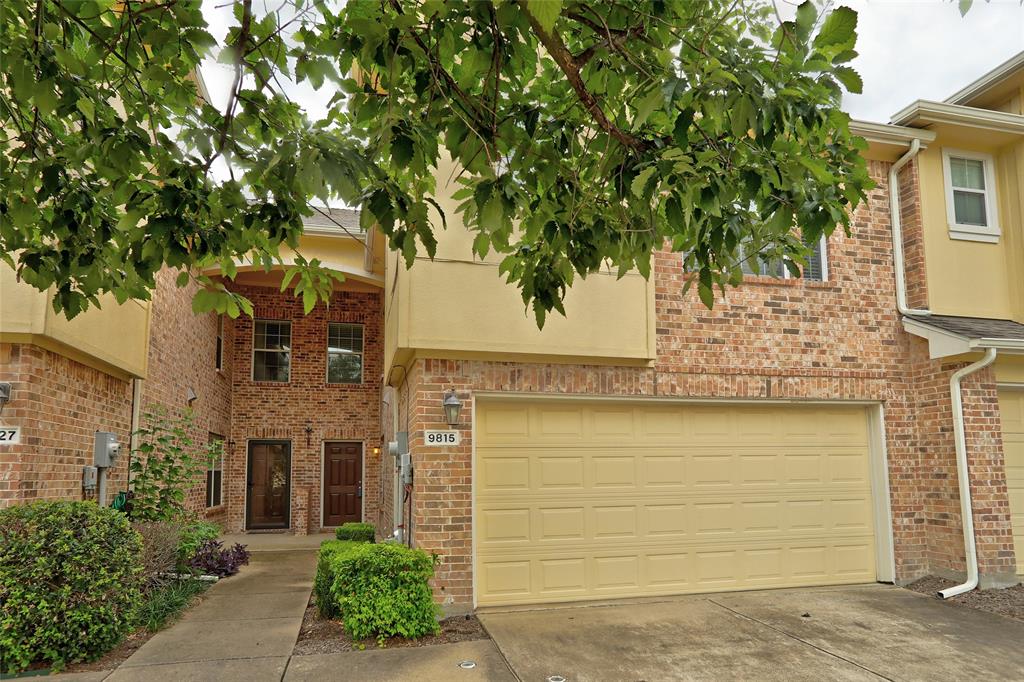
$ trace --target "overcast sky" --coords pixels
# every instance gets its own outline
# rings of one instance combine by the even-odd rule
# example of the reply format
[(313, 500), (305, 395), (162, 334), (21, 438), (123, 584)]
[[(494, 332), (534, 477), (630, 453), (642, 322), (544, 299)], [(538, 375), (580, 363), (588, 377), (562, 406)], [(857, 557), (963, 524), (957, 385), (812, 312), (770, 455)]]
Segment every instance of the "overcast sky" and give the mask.
[[(858, 57), (852, 65), (864, 79), (864, 94), (847, 96), (843, 107), (856, 118), (887, 123), (893, 114), (916, 99), (943, 100), (975, 79), (1024, 49), (1024, 8), (1019, 0), (975, 0), (973, 9), (961, 18), (956, 0), (835, 0), (833, 4), (850, 6), (858, 12)], [(230, 7), (215, 7), (230, 4), (224, 0), (204, 0), (204, 11), (215, 36), (222, 41), (229, 25), (233, 22)], [(231, 80), (229, 67), (212, 63), (204, 65), (203, 73), (215, 102), (220, 104)], [(321, 117), (330, 93), (317, 93), (307, 86), (299, 86), (290, 93), (294, 100), (303, 103), (313, 118)], [(788, 9), (786, 0), (776, 0), (783, 9)]]

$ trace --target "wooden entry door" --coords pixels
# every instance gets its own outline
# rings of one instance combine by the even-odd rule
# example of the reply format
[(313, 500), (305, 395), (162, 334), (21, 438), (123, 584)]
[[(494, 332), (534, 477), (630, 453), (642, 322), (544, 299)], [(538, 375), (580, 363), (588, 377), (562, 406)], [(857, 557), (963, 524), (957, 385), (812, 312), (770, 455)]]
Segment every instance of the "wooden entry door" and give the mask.
[(323, 526), (338, 526), (347, 522), (358, 522), (362, 520), (362, 444), (358, 442), (326, 442), (324, 449), (324, 463)]
[(251, 441), (249, 445), (248, 460), (247, 529), (276, 529), (289, 527), (290, 507), (290, 442)]

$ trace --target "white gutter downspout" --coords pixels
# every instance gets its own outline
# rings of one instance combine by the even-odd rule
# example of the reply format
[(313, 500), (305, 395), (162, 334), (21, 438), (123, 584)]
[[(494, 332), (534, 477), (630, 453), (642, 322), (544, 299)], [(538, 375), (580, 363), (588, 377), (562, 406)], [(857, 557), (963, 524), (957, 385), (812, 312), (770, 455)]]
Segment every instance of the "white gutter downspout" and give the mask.
[(992, 364), (996, 360), (997, 349), (988, 347), (983, 358), (955, 372), (950, 379), (957, 469), (967, 572), (967, 580), (962, 584), (938, 592), (939, 598), (946, 599), (973, 590), (978, 586), (978, 564), (975, 540), (969, 470), (967, 458), (964, 424), (961, 383), (962, 379)]
[(888, 174), (890, 213), (896, 286), (897, 309), (901, 314), (911, 316), (931, 316), (931, 311), (926, 309), (912, 309), (908, 307), (905, 274), (902, 227), (900, 216), (900, 203), (898, 181), (898, 171), (919, 153), (921, 146), (920, 139), (913, 139), (908, 151), (891, 166)]

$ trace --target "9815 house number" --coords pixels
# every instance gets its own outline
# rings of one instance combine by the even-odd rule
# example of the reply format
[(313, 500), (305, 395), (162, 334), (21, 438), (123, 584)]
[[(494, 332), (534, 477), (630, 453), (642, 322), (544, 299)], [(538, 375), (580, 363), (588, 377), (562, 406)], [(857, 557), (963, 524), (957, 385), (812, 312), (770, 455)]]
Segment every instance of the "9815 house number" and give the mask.
[(453, 430), (426, 430), (424, 433), (424, 443), (428, 446), (459, 445), (460, 441), (460, 432)]

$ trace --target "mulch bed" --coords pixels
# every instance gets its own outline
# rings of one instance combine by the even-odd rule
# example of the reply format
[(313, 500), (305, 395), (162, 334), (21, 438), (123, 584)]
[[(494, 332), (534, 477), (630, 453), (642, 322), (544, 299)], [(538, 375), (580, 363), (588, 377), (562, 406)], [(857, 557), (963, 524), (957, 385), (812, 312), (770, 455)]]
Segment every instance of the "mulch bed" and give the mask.
[[(355, 650), (379, 648), (377, 639), (354, 640), (347, 635), (341, 622), (321, 618), (311, 598), (304, 616), (297, 643), (293, 651), (293, 655), (304, 655), (337, 653)], [(395, 637), (384, 640), (382, 648), (417, 647), (484, 639), (490, 638), (478, 619), (472, 615), (448, 617), (440, 622), (441, 630), (439, 634), (415, 639)]]
[[(981, 610), (1019, 620), (1024, 621), (1024, 585), (1018, 585), (1004, 589), (976, 590), (952, 598), (947, 601), (959, 606)], [(933, 576), (928, 576), (906, 586), (907, 588), (917, 592), (934, 596), (938, 591), (954, 586), (958, 582)]]

